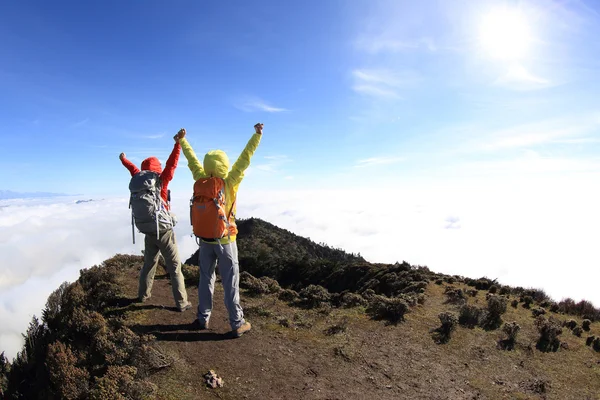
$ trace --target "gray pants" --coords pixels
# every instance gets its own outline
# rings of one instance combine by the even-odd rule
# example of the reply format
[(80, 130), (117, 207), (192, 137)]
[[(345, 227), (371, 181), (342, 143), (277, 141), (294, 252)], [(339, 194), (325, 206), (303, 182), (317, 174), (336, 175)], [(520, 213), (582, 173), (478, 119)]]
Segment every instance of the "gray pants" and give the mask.
[(140, 274), (138, 295), (139, 299), (144, 300), (150, 297), (159, 257), (158, 256), (159, 251), (164, 257), (167, 270), (169, 272), (174, 300), (177, 308), (181, 309), (188, 304), (188, 300), (178, 252), (175, 239), (174, 231), (170, 230), (161, 234), (158, 240), (155, 235), (145, 234), (144, 264)]
[(222, 281), (224, 292), (224, 300), (229, 316), (229, 322), (233, 331), (245, 323), (243, 316), (243, 311), (240, 304), (239, 287), (239, 269), (237, 245), (236, 242), (222, 245), (202, 242), (200, 242), (199, 263), (200, 274), (198, 290), (199, 303), (198, 308), (198, 319), (200, 323), (205, 324), (209, 321), (212, 309), (215, 278), (215, 268), (218, 264), (219, 271)]

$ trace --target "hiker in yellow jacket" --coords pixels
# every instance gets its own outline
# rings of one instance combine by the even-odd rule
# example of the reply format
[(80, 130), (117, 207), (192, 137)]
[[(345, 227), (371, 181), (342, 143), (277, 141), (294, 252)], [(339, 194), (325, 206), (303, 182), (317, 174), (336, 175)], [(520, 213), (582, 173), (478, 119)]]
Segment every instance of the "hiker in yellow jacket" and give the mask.
[(232, 330), (233, 336), (238, 337), (251, 329), (251, 324), (245, 321), (240, 303), (239, 288), (239, 271), (238, 254), (236, 241), (237, 229), (235, 223), (235, 202), (239, 186), (244, 176), (244, 172), (250, 166), (250, 160), (261, 140), (263, 124), (259, 123), (254, 126), (255, 132), (231, 169), (226, 153), (220, 150), (212, 150), (206, 154), (202, 164), (197, 158), (192, 148), (185, 138), (186, 130), (182, 129), (178, 135), (180, 144), (196, 183), (203, 178), (216, 177), (223, 179), (225, 196), (224, 206), (224, 214), (229, 223), (227, 229), (227, 235), (219, 238), (209, 237), (200, 237), (199, 261), (200, 275), (198, 290), (199, 301), (197, 319), (193, 324), (199, 329), (207, 329), (212, 309), (215, 278), (215, 268), (217, 264), (224, 288), (225, 304), (229, 314), (229, 320)]

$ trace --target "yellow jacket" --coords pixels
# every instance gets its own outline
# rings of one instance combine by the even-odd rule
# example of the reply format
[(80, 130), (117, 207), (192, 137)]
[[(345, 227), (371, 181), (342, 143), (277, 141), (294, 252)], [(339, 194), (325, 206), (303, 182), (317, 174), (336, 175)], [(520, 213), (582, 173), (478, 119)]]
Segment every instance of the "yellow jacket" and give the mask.
[[(224, 179), (226, 188), (226, 215), (235, 215), (236, 208), (234, 202), (237, 196), (237, 192), (244, 175), (245, 170), (249, 167), (251, 158), (260, 143), (261, 138), (261, 134), (255, 133), (251, 138), (242, 152), (230, 170), (230, 166), (228, 156), (221, 150), (213, 150), (208, 152), (205, 156), (202, 165), (199, 161), (191, 146), (185, 138), (180, 139), (179, 143), (188, 162), (188, 166), (191, 171), (195, 181), (201, 178), (214, 176)], [(235, 234), (220, 240), (221, 244), (225, 244), (236, 239)]]

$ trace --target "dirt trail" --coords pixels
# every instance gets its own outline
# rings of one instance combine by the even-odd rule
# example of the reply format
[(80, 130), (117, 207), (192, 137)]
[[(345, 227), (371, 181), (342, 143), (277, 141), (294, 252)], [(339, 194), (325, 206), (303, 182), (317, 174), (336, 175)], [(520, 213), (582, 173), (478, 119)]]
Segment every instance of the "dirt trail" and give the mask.
[[(435, 345), (428, 330), (440, 324), (436, 314), (449, 308), (443, 301), (442, 288), (432, 284), (427, 289), (428, 299), (425, 305), (414, 308), (405, 322), (395, 326), (371, 320), (358, 309), (307, 310), (290, 307), (273, 296), (251, 297), (242, 292), (242, 302), (247, 318), (253, 325), (252, 331), (237, 340), (230, 337), (221, 284), (217, 281), (214, 308), (209, 331), (196, 331), (192, 329), (197, 301), (196, 287), (188, 287), (188, 294), (194, 308), (183, 313), (175, 311), (169, 282), (165, 276), (157, 276), (151, 299), (143, 304), (132, 304), (127, 307), (129, 324), (135, 332), (155, 335), (159, 347), (176, 360), (172, 367), (152, 375), (150, 380), (158, 385), (160, 399), (431, 399), (600, 399), (600, 384), (569, 387), (567, 376), (564, 382), (539, 370), (539, 362), (560, 363), (556, 354), (530, 354), (525, 351), (502, 352), (496, 349), (497, 333), (459, 328), (452, 340), (446, 345)], [(600, 381), (600, 357), (590, 351), (584, 361), (591, 364), (584, 382)], [(224, 379), (224, 388), (210, 389), (204, 384), (203, 375), (212, 369)], [(133, 296), (137, 290), (137, 271), (131, 270), (124, 281), (128, 295)], [(550, 383), (541, 389), (535, 383), (544, 379)]]

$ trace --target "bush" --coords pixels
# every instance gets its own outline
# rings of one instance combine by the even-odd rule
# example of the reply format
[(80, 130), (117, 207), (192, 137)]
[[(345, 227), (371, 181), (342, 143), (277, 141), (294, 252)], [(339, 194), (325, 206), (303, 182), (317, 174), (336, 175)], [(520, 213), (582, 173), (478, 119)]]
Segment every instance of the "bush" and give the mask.
[(478, 307), (471, 305), (465, 304), (460, 308), (458, 321), (460, 325), (470, 328), (473, 328), (478, 325), (480, 320), (482, 316), (482, 309)]
[(519, 303), (517, 299), (515, 299), (511, 301), (511, 305), (513, 308), (517, 308)]
[(55, 391), (61, 398), (68, 399), (80, 399), (88, 390), (88, 382), (90, 377), (87, 370), (78, 366), (77, 358), (73, 353), (70, 347), (58, 341), (48, 346), (48, 353), (46, 363), (51, 383)]
[(550, 319), (547, 319), (543, 316), (538, 316), (535, 322), (535, 325), (540, 335), (536, 345), (539, 350), (544, 352), (557, 351), (560, 347), (561, 343), (558, 337), (562, 333), (562, 329), (559, 323), (551, 317)]
[(293, 290), (289, 289), (283, 289), (279, 294), (278, 298), (283, 301), (292, 302), (290, 301), (295, 301), (299, 296), (297, 292)]
[(197, 265), (193, 266), (192, 265), (182, 264), (181, 269), (186, 284), (191, 285), (197, 285), (199, 281), (199, 268)]
[(590, 331), (590, 329), (591, 321), (588, 319), (584, 319), (582, 322), (582, 329), (585, 331)]
[(600, 337), (596, 337), (593, 342), (592, 346), (593, 348), (596, 352), (600, 352)]
[(315, 308), (319, 307), (324, 304), (329, 303), (331, 299), (330, 293), (323, 287), (319, 285), (313, 285), (311, 284), (299, 292), (299, 295), (304, 305), (309, 308)]
[(532, 309), (532, 315), (535, 317), (537, 317), (541, 315), (545, 315), (546, 314), (546, 310), (543, 308), (539, 307)]
[(572, 331), (575, 336), (580, 337), (581, 337), (582, 333), (583, 333), (583, 329), (580, 327), (575, 327)]
[(474, 286), (479, 290), (489, 290), (491, 286), (496, 284), (496, 280), (491, 280), (487, 278), (484, 277), (479, 279), (474, 282)]
[(90, 400), (119, 399), (123, 399), (124, 400), (129, 398), (123, 395), (128, 392), (128, 388), (133, 382), (137, 371), (135, 367), (127, 366), (109, 366), (106, 373), (101, 377), (95, 378), (95, 382), (89, 396)]
[(269, 288), (267, 283), (255, 277), (246, 271), (243, 271), (240, 275), (240, 287), (247, 290), (248, 294), (256, 296), (269, 293)]
[(531, 305), (533, 302), (533, 297), (528, 295), (526, 295), (522, 297), (523, 305), (523, 307), (529, 309)]
[(505, 333), (507, 337), (504, 339), (498, 342), (500, 348), (508, 350), (513, 350), (516, 342), (517, 335), (521, 328), (515, 321), (508, 323), (504, 324), (502, 329), (503, 333)]
[(368, 302), (361, 295), (354, 293), (350, 292), (346, 292), (341, 294), (338, 301), (341, 306), (347, 308), (355, 307), (360, 306), (366, 306)]
[(508, 286), (502, 286), (500, 289), (499, 294), (502, 295), (509, 295), (510, 293), (510, 287)]
[(398, 298), (390, 298), (380, 295), (375, 295), (369, 300), (369, 305), (366, 311), (368, 315), (375, 319), (381, 319), (389, 321), (391, 323), (395, 324), (404, 320), (404, 316), (409, 310), (409, 305), (404, 299)]
[(563, 323), (563, 326), (567, 327), (568, 329), (573, 330), (576, 326), (577, 328), (577, 322), (571, 318)]
[(476, 297), (478, 293), (478, 290), (476, 289), (468, 289), (464, 291), (466, 294), (472, 297)]
[(443, 283), (443, 279), (436, 279), (435, 282), (435, 284), (440, 285), (444, 284)]
[(505, 297), (494, 295), (490, 295), (487, 301), (488, 305), (486, 311), (486, 312), (481, 321), (482, 327), (487, 330), (491, 330), (499, 328), (502, 324), (502, 319), (501, 315), (505, 313), (507, 308), (507, 300)]
[(465, 294), (462, 289), (456, 289), (452, 287), (447, 287), (445, 291), (446, 297), (447, 295), (447, 299), (446, 303), (457, 304), (463, 304), (466, 302), (466, 298)]
[(550, 311), (556, 313), (558, 313), (560, 311), (560, 307), (559, 307), (558, 303), (554, 302), (551, 302), (550, 305)]
[(441, 312), (438, 316), (441, 322), (441, 326), (433, 330), (432, 329), (433, 337), (434, 341), (439, 344), (444, 344), (448, 342), (451, 337), (451, 333), (455, 330), (458, 321), (457, 317), (453, 314), (449, 312)]
[(498, 287), (496, 285), (492, 285), (489, 289), (489, 293), (496, 294), (498, 291)]
[(587, 346), (591, 346), (594, 341), (596, 338), (596, 337), (592, 335), (593, 336), (588, 336), (586, 340), (586, 344)]

